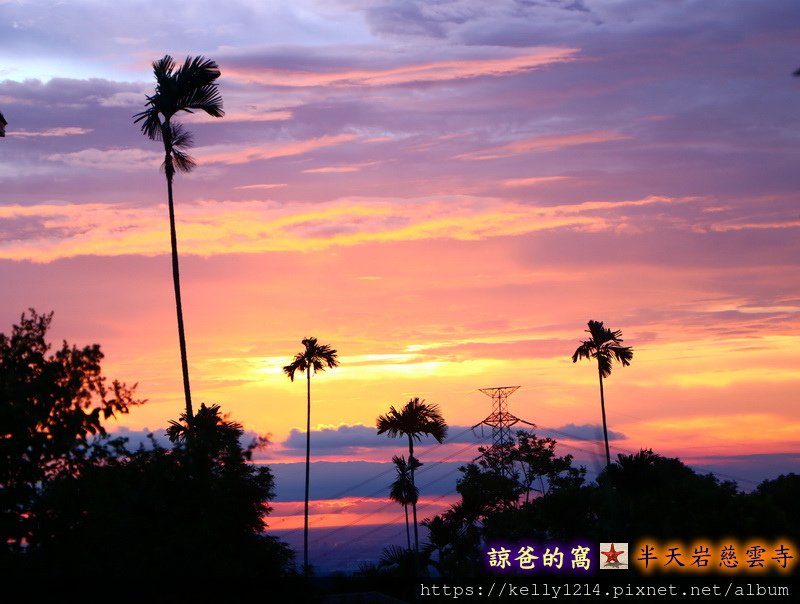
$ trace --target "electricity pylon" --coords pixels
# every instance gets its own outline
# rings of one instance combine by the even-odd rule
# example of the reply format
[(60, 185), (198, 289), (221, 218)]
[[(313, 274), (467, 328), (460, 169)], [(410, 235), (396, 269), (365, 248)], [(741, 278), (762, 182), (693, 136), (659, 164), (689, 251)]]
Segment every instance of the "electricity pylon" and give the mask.
[[(521, 386), (508, 386), (504, 387), (484, 388), (479, 390), (493, 399), (491, 414), (472, 428), (484, 425), (492, 427), (492, 448), (503, 452), (505, 444), (513, 442), (511, 427), (518, 423), (523, 423), (536, 428), (535, 424), (519, 418), (508, 411), (506, 399)], [(508, 477), (513, 472), (503, 459), (502, 473)]]

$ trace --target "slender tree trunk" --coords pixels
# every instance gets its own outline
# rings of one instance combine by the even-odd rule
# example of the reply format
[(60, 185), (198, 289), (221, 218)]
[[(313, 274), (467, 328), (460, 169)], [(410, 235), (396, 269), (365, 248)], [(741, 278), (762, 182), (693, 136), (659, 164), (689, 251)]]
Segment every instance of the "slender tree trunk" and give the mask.
[(310, 415), (311, 409), (310, 386), (310, 365), (307, 369), (307, 428), (306, 451), (305, 486), (304, 513), (304, 573), (308, 574), (309, 570), (308, 553), (308, 530), (309, 508), (310, 461)]
[[(416, 502), (412, 502), (414, 529), (415, 550), (418, 556), (419, 552), (418, 527), (417, 520)], [(413, 457), (413, 440), (411, 435), (409, 433), (409, 450), (410, 458), (409, 460), (411, 464)], [(411, 470), (411, 475), (412, 491), (415, 484), (415, 473), (414, 466), (412, 463)]]
[[(415, 542), (414, 557), (415, 571), (417, 576), (421, 576), (421, 569), (419, 551), (418, 526), (416, 505), (416, 501), (412, 501), (412, 505), (414, 529), (414, 544)], [(408, 435), (409, 443), (409, 462), (411, 465), (411, 477), (412, 491), (415, 490), (415, 471), (413, 462), (414, 458), (413, 453), (413, 439), (411, 434)]]
[(172, 183), (173, 177), (173, 172), (171, 156), (168, 152), (166, 159), (167, 182), (168, 188), (168, 204), (169, 212), (173, 279), (178, 327), (181, 361), (185, 399), (187, 422), (191, 427), (193, 419), (193, 412), (190, 388), (188, 365), (181, 297), (176, 229), (175, 220)]
[(607, 466), (611, 465), (607, 426), (606, 415), (604, 401), (603, 378), (598, 362), (598, 369), (600, 388), (602, 417), (603, 423), (603, 429)]
[(405, 516), (406, 527), (407, 539), (408, 550), (411, 551), (411, 546), (410, 527), (408, 509), (408, 504), (404, 504)]

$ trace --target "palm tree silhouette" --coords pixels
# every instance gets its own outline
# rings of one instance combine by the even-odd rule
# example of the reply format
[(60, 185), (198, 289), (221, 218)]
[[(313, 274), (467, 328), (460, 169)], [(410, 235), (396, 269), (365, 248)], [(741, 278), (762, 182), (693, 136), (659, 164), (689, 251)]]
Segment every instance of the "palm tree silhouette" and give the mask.
[(310, 393), (311, 375), (311, 370), (323, 372), (326, 366), (332, 368), (338, 366), (337, 351), (326, 344), (319, 344), (316, 338), (311, 337), (302, 340), (304, 350), (296, 354), (292, 363), (284, 367), (283, 370), (293, 382), (296, 371), (306, 372), (307, 382), (307, 409), (306, 452), (305, 485), (304, 528), (304, 572), (308, 572), (309, 568), (308, 561), (308, 520), (309, 498), (310, 460), (310, 423), (311, 401)]
[[(411, 399), (399, 411), (392, 405), (388, 414), (377, 417), (378, 436), (385, 432), (389, 437), (407, 436), (409, 445), (409, 459), (414, 458), (414, 440), (420, 440), (422, 435), (432, 436), (441, 444), (447, 435), (447, 426), (436, 404), (428, 404), (416, 397)], [(416, 500), (412, 504), (414, 526), (415, 548), (417, 555), (419, 554), (419, 545)], [(411, 482), (414, 486), (414, 467), (410, 468)]]
[(403, 456), (393, 456), (392, 460), (395, 466), (396, 474), (396, 480), (392, 483), (389, 495), (390, 499), (404, 506), (408, 549), (411, 550), (410, 526), (409, 520), (408, 506), (417, 504), (419, 490), (412, 481), (411, 474), (423, 464), (412, 456), (407, 463)]
[(190, 422), (186, 413), (181, 414), (178, 421), (171, 420), (166, 432), (171, 442), (186, 445), (193, 456), (196, 466), (202, 470), (208, 470), (215, 460), (233, 455), (241, 455), (241, 448), (239, 440), (244, 432), (242, 424), (229, 420), (221, 414), (220, 405), (214, 404), (207, 406), (202, 402), (196, 414)]
[(611, 464), (608, 438), (603, 385), (603, 379), (610, 376), (614, 358), (624, 366), (628, 366), (633, 356), (633, 348), (621, 346), (622, 334), (620, 330), (613, 331), (604, 327), (602, 321), (589, 320), (587, 332), (591, 335), (591, 339), (583, 341), (572, 356), (573, 364), (582, 358), (591, 359), (597, 359), (598, 367), (603, 428), (607, 466)]
[(180, 125), (171, 121), (175, 114), (181, 111), (191, 113), (195, 110), (201, 110), (215, 117), (223, 117), (222, 102), (215, 80), (221, 75), (216, 63), (201, 56), (193, 58), (187, 57), (183, 65), (177, 67), (171, 56), (167, 55), (152, 63), (156, 82), (155, 94), (147, 96), (146, 109), (134, 116), (134, 123), (142, 122), (141, 131), (152, 140), (162, 140), (166, 157), (163, 164), (167, 182), (173, 276), (187, 421), (191, 423), (193, 416), (180, 288), (177, 242), (173, 197), (173, 178), (176, 171), (189, 172), (196, 166), (195, 162), (187, 153), (193, 142), (191, 134)]

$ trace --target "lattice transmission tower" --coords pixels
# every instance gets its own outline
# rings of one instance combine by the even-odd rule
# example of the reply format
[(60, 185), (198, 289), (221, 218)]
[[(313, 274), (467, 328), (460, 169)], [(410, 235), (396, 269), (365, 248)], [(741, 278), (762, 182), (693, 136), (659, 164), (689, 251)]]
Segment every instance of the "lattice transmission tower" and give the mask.
[[(492, 399), (492, 411), (490, 415), (474, 426), (472, 430), (483, 425), (490, 426), (492, 430), (492, 447), (502, 451), (505, 444), (513, 442), (511, 427), (518, 423), (523, 423), (536, 428), (535, 424), (519, 418), (508, 411), (506, 399), (521, 386), (507, 386), (478, 389)], [(511, 475), (510, 464), (508, 465), (504, 462), (502, 468), (503, 475)]]

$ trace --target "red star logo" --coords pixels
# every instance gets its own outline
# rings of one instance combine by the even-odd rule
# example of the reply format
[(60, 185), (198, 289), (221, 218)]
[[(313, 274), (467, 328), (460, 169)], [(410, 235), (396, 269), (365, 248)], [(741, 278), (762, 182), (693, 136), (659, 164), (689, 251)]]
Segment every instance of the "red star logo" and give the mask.
[(607, 557), (606, 564), (613, 563), (619, 563), (618, 557), (622, 554), (625, 553), (624, 550), (620, 551), (616, 551), (614, 547), (614, 543), (612, 543), (609, 551), (605, 552), (599, 552)]

